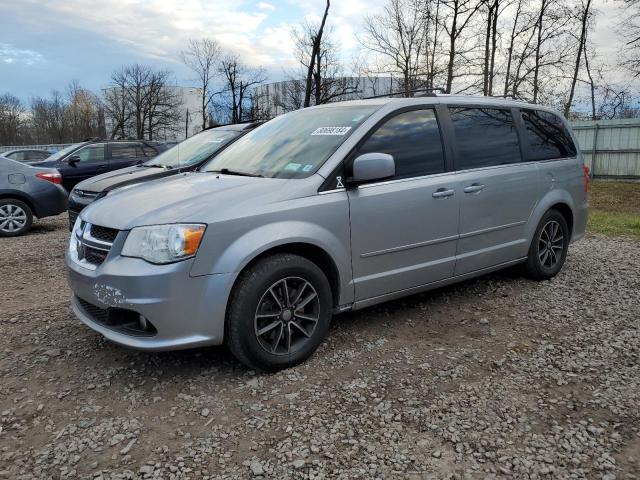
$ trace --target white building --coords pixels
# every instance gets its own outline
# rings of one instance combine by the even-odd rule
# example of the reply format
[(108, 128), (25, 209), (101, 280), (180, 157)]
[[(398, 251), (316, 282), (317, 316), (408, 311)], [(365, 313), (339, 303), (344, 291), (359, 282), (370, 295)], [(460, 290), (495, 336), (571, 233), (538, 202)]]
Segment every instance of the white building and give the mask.
[[(257, 86), (252, 93), (254, 111), (268, 119), (295, 109), (301, 108), (304, 95), (304, 80), (289, 80)], [(338, 91), (346, 92), (335, 97), (330, 101), (343, 101), (387, 94), (400, 90), (400, 80), (392, 77), (342, 77), (335, 80)]]
[(166, 130), (160, 134), (167, 138), (157, 138), (156, 140), (179, 142), (201, 131), (202, 127), (201, 101), (202, 89), (193, 87), (169, 87), (180, 100), (179, 113), (180, 118), (176, 123), (175, 127)]

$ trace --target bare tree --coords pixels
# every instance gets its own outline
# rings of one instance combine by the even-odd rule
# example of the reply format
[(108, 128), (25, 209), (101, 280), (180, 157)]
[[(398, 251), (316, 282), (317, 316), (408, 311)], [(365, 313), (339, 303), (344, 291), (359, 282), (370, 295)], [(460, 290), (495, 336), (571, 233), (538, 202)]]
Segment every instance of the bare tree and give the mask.
[(421, 0), (390, 0), (380, 15), (366, 16), (364, 26), (365, 34), (361, 42), (365, 48), (377, 55), (382, 64), (378, 71), (390, 74), (399, 74), (402, 79), (402, 87), (407, 96), (423, 83), (421, 78), (422, 62), (426, 49), (426, 18)]
[[(177, 133), (180, 128), (181, 115), (179, 110), (182, 100), (177, 92), (168, 86), (168, 82), (170, 73), (166, 71), (156, 71), (151, 75), (147, 88), (148, 90), (146, 112), (146, 120), (147, 124), (146, 131), (148, 140), (153, 140), (162, 131), (165, 137), (169, 134)], [(188, 136), (188, 129), (184, 134)]]
[(113, 72), (111, 76), (111, 86), (104, 90), (104, 98), (105, 114), (111, 121), (111, 129), (107, 133), (111, 139), (118, 137), (122, 139), (127, 138), (132, 113), (129, 107), (127, 92), (128, 84), (128, 80), (123, 68)]
[(640, 77), (640, 0), (620, 0), (626, 5), (625, 18), (621, 25), (621, 37), (625, 40), (621, 50), (623, 59), (622, 66), (632, 74), (636, 78)]
[(220, 61), (219, 70), (224, 79), (224, 84), (223, 93), (226, 94), (228, 100), (225, 105), (220, 105), (220, 107), (230, 113), (230, 123), (238, 123), (243, 121), (250, 109), (248, 103), (250, 99), (249, 94), (250, 90), (265, 81), (266, 75), (264, 69), (251, 67), (243, 63), (238, 54), (234, 53), (229, 53)]
[(124, 67), (113, 72), (111, 86), (105, 90), (105, 110), (111, 124), (111, 138), (121, 138), (152, 139), (157, 137), (160, 132), (173, 133), (177, 130), (180, 118), (179, 107), (181, 102), (175, 91), (169, 83), (172, 75), (168, 70), (155, 70), (151, 67), (136, 64)]
[(577, 16), (580, 22), (581, 28), (581, 32), (578, 41), (576, 54), (575, 65), (571, 82), (570, 92), (564, 108), (564, 113), (565, 117), (568, 117), (572, 105), (581, 65), (582, 55), (586, 47), (587, 35), (591, 13), (591, 0), (582, 0), (581, 3), (580, 9)]
[(20, 143), (21, 130), (25, 122), (25, 109), (20, 100), (16, 97), (8, 93), (0, 96), (0, 145), (14, 145)]
[(70, 141), (76, 142), (86, 138), (95, 137), (102, 137), (105, 135), (104, 128), (104, 113), (101, 101), (96, 95), (81, 86), (77, 80), (73, 80), (67, 88), (69, 121), (68, 121), (70, 132)]
[(449, 43), (446, 84), (445, 88), (447, 93), (451, 93), (453, 81), (456, 75), (454, 69), (456, 58), (460, 53), (458, 49), (462, 34), (469, 27), (474, 16), (483, 5), (482, 0), (443, 0), (443, 4), (448, 10), (448, 14), (444, 21), (443, 25), (447, 35)]
[[(304, 97), (302, 106), (317, 105), (328, 103), (357, 93), (359, 87), (357, 79), (344, 77), (343, 69), (338, 50), (332, 36), (332, 30), (309, 22), (305, 22), (299, 27), (295, 27), (292, 32), (295, 48), (295, 54), (304, 74), (308, 74), (310, 67), (312, 72), (312, 81), (310, 85), (305, 81), (304, 86), (296, 79), (300, 77), (296, 73), (290, 74), (291, 80), (285, 99), (294, 105), (298, 103), (297, 97), (302, 85)], [(320, 43), (317, 45), (318, 31), (323, 31)], [(287, 108), (291, 110), (296, 108)]]
[(189, 40), (187, 47), (181, 54), (181, 61), (196, 74), (201, 92), (201, 102), (202, 130), (207, 127), (209, 116), (209, 108), (214, 92), (212, 92), (212, 84), (218, 72), (218, 65), (221, 54), (221, 48), (216, 40), (208, 38), (204, 38), (199, 40)]
[(310, 106), (311, 94), (314, 73), (316, 70), (316, 63), (320, 63), (321, 60), (320, 55), (323, 35), (330, 5), (330, 0), (326, 0), (326, 7), (322, 19), (318, 28), (310, 35), (311, 47), (310, 58), (307, 67), (305, 90), (304, 107)]

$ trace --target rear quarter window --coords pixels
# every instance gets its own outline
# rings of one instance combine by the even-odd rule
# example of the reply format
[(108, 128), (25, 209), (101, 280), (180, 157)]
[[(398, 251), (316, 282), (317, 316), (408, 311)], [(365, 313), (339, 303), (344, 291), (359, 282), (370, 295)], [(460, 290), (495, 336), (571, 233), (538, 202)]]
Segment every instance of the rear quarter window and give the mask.
[(525, 127), (528, 146), (528, 159), (533, 161), (540, 160), (545, 160), (576, 157), (577, 151), (569, 132), (561, 118), (553, 113), (536, 110), (522, 110), (522, 116)]

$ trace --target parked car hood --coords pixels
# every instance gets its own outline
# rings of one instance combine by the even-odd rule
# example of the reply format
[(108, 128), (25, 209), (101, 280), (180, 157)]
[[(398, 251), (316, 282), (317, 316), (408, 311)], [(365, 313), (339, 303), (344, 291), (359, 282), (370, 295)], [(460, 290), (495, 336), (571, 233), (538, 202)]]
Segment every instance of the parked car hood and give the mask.
[[(80, 218), (91, 223), (121, 230), (128, 230), (136, 226), (182, 222), (193, 223), (211, 223), (224, 218), (259, 213), (260, 208), (285, 199), (303, 195), (308, 186), (306, 181), (235, 176), (212, 173), (185, 173), (175, 176), (116, 190), (83, 210)], [(288, 188), (282, 188), (286, 183)]]
[(142, 181), (174, 175), (180, 173), (179, 169), (168, 170), (170, 169), (137, 166), (133, 166), (98, 175), (85, 180), (76, 185), (75, 189), (91, 192), (99, 193), (106, 190), (109, 191), (122, 186), (134, 184)]

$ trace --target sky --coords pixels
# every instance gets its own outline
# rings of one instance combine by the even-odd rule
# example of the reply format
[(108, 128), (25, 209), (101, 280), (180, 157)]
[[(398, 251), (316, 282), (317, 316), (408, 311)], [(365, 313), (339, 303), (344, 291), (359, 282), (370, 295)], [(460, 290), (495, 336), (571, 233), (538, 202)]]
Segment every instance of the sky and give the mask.
[[(179, 54), (190, 38), (215, 37), (225, 48), (237, 51), (248, 64), (265, 67), (270, 81), (279, 81), (295, 67), (290, 29), (306, 18), (319, 18), (324, 9), (324, 0), (44, 0), (0, 0), (0, 94), (8, 91), (25, 101), (34, 96), (47, 96), (53, 89), (64, 90), (71, 80), (78, 79), (81, 85), (96, 92), (107, 85), (111, 72), (123, 65), (138, 63), (174, 71), (176, 83), (185, 86), (197, 86), (192, 75), (180, 61)], [(386, 0), (333, 0), (329, 20), (346, 62), (357, 55), (359, 46), (358, 35), (362, 32), (363, 14), (375, 13), (381, 9)], [(593, 37), (604, 59), (616, 53), (614, 29), (620, 18), (620, 12), (613, 0), (596, 0), (596, 8), (600, 11)]]

